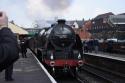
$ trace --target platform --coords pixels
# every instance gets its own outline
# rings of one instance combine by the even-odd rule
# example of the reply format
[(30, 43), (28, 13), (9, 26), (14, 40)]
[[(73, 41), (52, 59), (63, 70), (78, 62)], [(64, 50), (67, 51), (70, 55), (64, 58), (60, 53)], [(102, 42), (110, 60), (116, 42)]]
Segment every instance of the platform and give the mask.
[[(30, 50), (28, 50), (27, 55), (28, 58), (22, 58), (21, 54), (20, 53), (20, 58), (14, 65), (14, 70), (13, 75), (14, 81), (10, 82), (13, 83), (56, 83), (56, 82), (50, 75), (50, 74), (48, 75), (47, 71), (41, 67), (43, 65), (39, 64), (39, 63), (36, 59), (33, 54)], [(5, 77), (4, 71), (0, 73), (0, 83), (6, 83), (5, 78), (4, 80), (4, 75)]]
[(93, 53), (83, 53), (86, 54), (96, 56), (98, 56), (106, 58), (118, 60), (123, 61), (125, 61), (125, 55), (118, 54), (112, 53), (99, 52), (97, 53), (91, 52)]

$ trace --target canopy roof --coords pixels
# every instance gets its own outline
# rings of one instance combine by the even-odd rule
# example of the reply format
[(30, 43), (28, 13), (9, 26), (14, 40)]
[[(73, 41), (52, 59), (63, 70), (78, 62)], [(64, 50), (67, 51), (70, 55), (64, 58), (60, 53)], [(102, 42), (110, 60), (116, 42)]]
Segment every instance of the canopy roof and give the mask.
[(29, 33), (27, 31), (20, 27), (12, 23), (8, 23), (8, 27), (13, 31), (11, 32), (21, 35), (27, 35)]

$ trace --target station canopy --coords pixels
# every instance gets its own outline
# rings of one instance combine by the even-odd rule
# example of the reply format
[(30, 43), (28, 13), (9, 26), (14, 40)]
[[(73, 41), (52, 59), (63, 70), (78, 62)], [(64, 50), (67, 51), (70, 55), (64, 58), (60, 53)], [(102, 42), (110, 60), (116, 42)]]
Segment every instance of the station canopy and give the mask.
[(13, 33), (21, 35), (28, 35), (28, 31), (27, 31), (20, 27), (12, 23), (8, 23), (8, 27), (12, 30)]

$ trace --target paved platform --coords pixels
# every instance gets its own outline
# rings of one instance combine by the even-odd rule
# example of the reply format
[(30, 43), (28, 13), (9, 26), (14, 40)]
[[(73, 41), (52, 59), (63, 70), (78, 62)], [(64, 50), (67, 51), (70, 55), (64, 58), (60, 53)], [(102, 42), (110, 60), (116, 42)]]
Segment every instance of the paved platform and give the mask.
[(99, 52), (97, 53), (91, 52), (93, 53), (83, 53), (86, 54), (96, 56), (100, 56), (101, 57), (113, 59), (123, 61), (125, 61), (125, 55), (123, 55), (112, 53)]
[[(46, 73), (41, 67), (39, 64), (39, 63), (34, 57), (31, 51), (29, 50), (28, 49), (27, 56), (29, 58), (24, 58), (20, 57), (20, 59), (14, 64), (14, 68), (13, 77), (15, 80), (10, 83), (57, 83), (51, 80), (52, 78), (50, 77), (49, 79), (49, 77)], [(0, 73), (0, 83), (7, 83), (4, 79), (5, 73), (4, 75), (4, 71)]]

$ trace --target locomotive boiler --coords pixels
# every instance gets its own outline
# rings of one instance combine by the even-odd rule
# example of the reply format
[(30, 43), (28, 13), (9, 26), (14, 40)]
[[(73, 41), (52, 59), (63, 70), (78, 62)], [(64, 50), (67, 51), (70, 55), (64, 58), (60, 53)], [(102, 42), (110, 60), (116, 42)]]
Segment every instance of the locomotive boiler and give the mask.
[[(35, 49), (33, 48), (31, 49), (35, 51), (39, 60), (44, 64), (47, 69), (53, 73), (54, 73), (59, 70), (66, 71), (73, 71), (71, 72), (76, 73), (81, 66), (83, 66), (84, 62), (82, 47), (82, 44), (79, 36), (76, 34), (75, 33), (71, 26), (67, 25), (65, 22), (65, 20), (58, 20), (58, 22), (57, 24), (53, 24), (50, 28), (46, 28), (40, 31), (40, 33), (33, 39), (31, 40), (35, 40), (36, 43), (34, 43), (35, 45)], [(32, 45), (33, 47), (33, 42)]]

